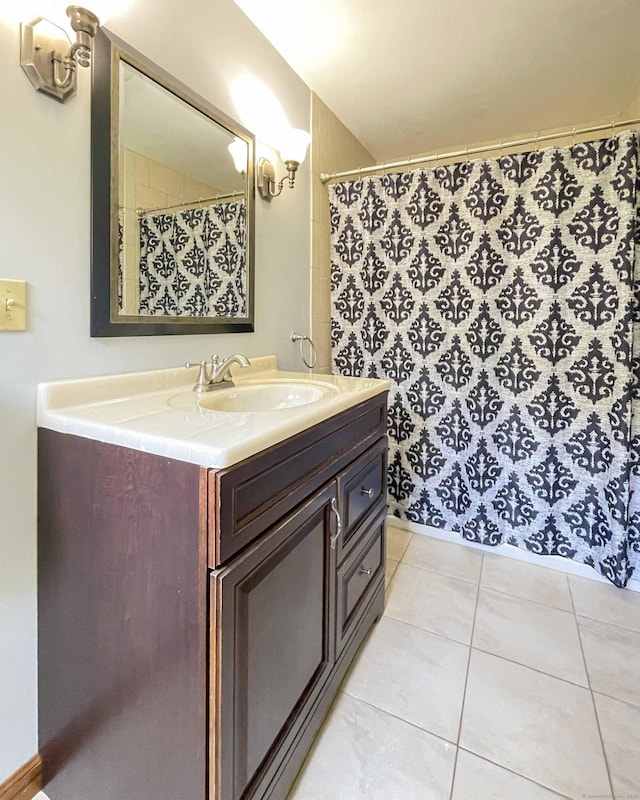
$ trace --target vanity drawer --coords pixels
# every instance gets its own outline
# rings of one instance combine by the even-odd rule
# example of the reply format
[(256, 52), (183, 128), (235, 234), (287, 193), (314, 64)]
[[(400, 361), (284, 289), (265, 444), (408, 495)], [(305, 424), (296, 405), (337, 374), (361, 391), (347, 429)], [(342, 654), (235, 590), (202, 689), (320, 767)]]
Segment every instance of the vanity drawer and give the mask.
[(386, 546), (385, 534), (386, 526), (386, 508), (384, 508), (373, 521), (362, 538), (360, 544), (344, 562), (337, 572), (336, 654), (346, 644), (352, 631), (357, 624), (361, 612), (366, 606), (370, 591), (383, 579), (385, 568)]
[[(376, 396), (225, 470), (209, 470), (209, 565), (215, 568), (228, 561), (317, 489), (340, 473), (349, 474), (352, 463), (373, 446), (380, 447), (380, 437), (386, 434), (386, 393)], [(369, 505), (376, 501), (374, 496)]]
[(365, 517), (386, 494), (386, 482), (388, 443), (385, 436), (338, 476), (338, 489), (344, 530), (338, 555), (339, 561), (347, 551), (351, 540), (359, 525)]

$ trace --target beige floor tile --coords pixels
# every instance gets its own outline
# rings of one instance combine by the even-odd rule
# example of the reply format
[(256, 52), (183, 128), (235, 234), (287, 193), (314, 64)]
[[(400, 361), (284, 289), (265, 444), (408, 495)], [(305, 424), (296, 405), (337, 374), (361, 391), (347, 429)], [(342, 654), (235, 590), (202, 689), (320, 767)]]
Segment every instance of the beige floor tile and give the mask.
[(458, 579), (478, 583), (482, 562), (482, 552), (463, 545), (448, 542), (424, 535), (414, 535), (405, 552), (402, 559), (403, 563)]
[(599, 692), (640, 706), (640, 633), (602, 623), (579, 616), (578, 623), (584, 651), (587, 669), (593, 691)]
[(610, 624), (634, 630), (640, 632), (640, 593), (626, 589), (620, 589), (614, 586), (575, 576), (569, 576), (569, 581), (575, 607), (576, 614)]
[(590, 692), (586, 689), (487, 654), (474, 650), (471, 658), (463, 716), (460, 746), (569, 797), (610, 795), (610, 786)]
[(453, 792), (451, 800), (562, 800), (562, 796), (531, 781), (464, 750), (460, 749), (458, 753)]
[(426, 730), (455, 742), (458, 734), (469, 652), (469, 647), (383, 616), (368, 640), (343, 686), (345, 692)]
[(389, 559), (386, 560), (385, 577), (385, 588), (387, 588), (394, 574), (399, 562)]
[(385, 615), (457, 641), (466, 644), (470, 642), (476, 601), (477, 589), (473, 584), (426, 571), (400, 563), (397, 569), (390, 587)]
[(503, 556), (487, 553), (484, 557), (481, 580), (481, 585), (485, 587), (568, 611), (573, 611), (567, 580), (565, 573)]
[(290, 795), (288, 800), (449, 800), (455, 753), (455, 746), (347, 695), (342, 694), (338, 697)]
[(640, 796), (640, 707), (594, 693), (594, 698), (604, 745), (605, 752), (609, 766), (614, 792), (618, 798)]
[(588, 681), (576, 621), (573, 614), (562, 610), (486, 589), (480, 589), (473, 639), (473, 646), (568, 681), (588, 687)]
[(400, 561), (406, 549), (414, 534), (410, 532), (389, 525), (387, 529), (387, 558), (396, 561)]

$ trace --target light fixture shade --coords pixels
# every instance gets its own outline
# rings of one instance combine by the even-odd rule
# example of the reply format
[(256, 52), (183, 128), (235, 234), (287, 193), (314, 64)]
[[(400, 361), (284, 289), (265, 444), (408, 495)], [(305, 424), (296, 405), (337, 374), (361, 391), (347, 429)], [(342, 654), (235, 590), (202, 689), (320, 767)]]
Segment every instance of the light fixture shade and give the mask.
[(232, 143), (228, 146), (228, 150), (233, 160), (235, 168), (239, 173), (244, 174), (247, 170), (247, 143), (240, 138), (236, 137)]
[(309, 133), (301, 129), (290, 129), (282, 135), (279, 151), (281, 157), (283, 161), (294, 161), (300, 164), (304, 161), (309, 143), (311, 138)]

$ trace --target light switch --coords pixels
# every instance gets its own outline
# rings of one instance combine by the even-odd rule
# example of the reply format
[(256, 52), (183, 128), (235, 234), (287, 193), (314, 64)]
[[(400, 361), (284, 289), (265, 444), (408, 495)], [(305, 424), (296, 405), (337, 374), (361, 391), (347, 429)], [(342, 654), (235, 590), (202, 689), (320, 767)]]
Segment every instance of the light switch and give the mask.
[(26, 328), (26, 281), (2, 279), (0, 279), (0, 331), (24, 331)]

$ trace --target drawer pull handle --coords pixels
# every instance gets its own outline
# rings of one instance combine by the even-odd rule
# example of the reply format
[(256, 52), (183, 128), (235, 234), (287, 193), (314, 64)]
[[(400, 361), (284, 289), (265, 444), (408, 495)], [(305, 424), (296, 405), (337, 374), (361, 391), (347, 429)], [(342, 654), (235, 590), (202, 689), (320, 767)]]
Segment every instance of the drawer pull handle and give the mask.
[(372, 573), (372, 569), (370, 568), (360, 567), (360, 571), (363, 575), (370, 576)]
[(340, 514), (338, 510), (337, 505), (335, 498), (331, 498), (331, 511), (335, 516), (337, 525), (335, 534), (331, 536), (330, 541), (331, 550), (335, 550), (336, 543), (341, 534), (342, 530), (342, 522)]
[(374, 494), (374, 489), (372, 488), (367, 489), (363, 487), (362, 486), (361, 491), (361, 492), (365, 495), (370, 498), (372, 498)]

